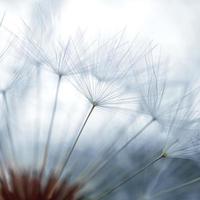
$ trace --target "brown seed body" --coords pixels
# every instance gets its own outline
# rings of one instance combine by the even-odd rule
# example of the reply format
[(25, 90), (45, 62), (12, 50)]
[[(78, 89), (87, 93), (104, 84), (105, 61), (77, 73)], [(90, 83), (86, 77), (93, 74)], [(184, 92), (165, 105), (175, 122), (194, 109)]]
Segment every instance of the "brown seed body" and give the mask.
[[(58, 178), (54, 175), (50, 175), (46, 181), (42, 181), (42, 180), (39, 176), (35, 176), (35, 175), (30, 176), (30, 174), (26, 172), (20, 173), (16, 173), (15, 171), (11, 170), (10, 169), (9, 176), (9, 180), (1, 180), (0, 196), (0, 200), (77, 200), (81, 198), (77, 196), (80, 189), (80, 187), (78, 184), (74, 185), (70, 185), (66, 180), (62, 181), (58, 180)], [(56, 188), (53, 192), (54, 193), (51, 192), (53, 187), (57, 182), (59, 182), (58, 186)]]

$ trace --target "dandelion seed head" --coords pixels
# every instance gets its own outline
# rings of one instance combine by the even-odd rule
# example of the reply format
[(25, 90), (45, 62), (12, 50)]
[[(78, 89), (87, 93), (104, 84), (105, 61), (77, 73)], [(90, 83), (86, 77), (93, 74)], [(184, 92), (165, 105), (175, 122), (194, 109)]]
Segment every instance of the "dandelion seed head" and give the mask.
[(199, 160), (199, 138), (199, 131), (194, 129), (191, 130), (177, 129), (174, 131), (173, 139), (171, 139), (170, 143), (166, 150), (168, 157), (181, 158), (191, 159), (197, 161)]
[(190, 90), (187, 87), (186, 90), (181, 96), (180, 100), (176, 103), (175, 110), (172, 115), (170, 125), (168, 129), (167, 128), (168, 136), (165, 148), (165, 150), (168, 156), (171, 157), (185, 158), (188, 159), (198, 160), (198, 148), (199, 144), (198, 140), (199, 134), (199, 122), (198, 124), (199, 118), (199, 112), (196, 110), (199, 100), (198, 90), (194, 89)]
[(82, 65), (81, 64), (80, 60), (84, 54), (85, 53), (81, 50), (79, 53), (75, 47), (74, 43), (79, 43), (81, 47), (81, 45), (83, 38), (77, 34), (73, 38), (69, 37), (66, 39), (62, 39), (52, 33), (51, 39), (50, 37), (48, 42), (47, 40), (46, 42), (46, 38), (34, 38), (34, 32), (31, 30), (27, 30), (28, 34), (33, 36), (30, 38), (27, 36), (22, 37), (22, 43), (21, 47), (23, 51), (24, 54), (28, 57), (29, 61), (29, 62), (38, 67), (41, 69), (46, 69), (52, 72), (61, 77), (62, 76), (67, 76), (71, 75), (75, 73), (80, 73), (84, 71), (84, 69)]
[[(133, 84), (136, 84), (137, 86), (135, 89), (137, 94), (139, 95), (140, 110), (141, 114), (148, 115), (154, 120), (159, 122), (162, 124), (164, 121), (164, 117), (167, 116), (165, 110), (168, 105), (167, 106), (166, 102), (170, 101), (165, 99), (168, 98), (166, 88), (167, 81), (166, 78), (166, 74), (164, 75), (163, 71), (159, 68), (161, 68), (161, 62), (160, 58), (154, 58), (154, 52), (150, 52), (150, 53), (146, 55), (145, 62), (144, 64), (145, 68), (140, 65), (136, 68), (134, 69), (133, 67), (133, 80), (134, 78)], [(136, 72), (141, 70), (141, 68), (145, 69), (140, 73)]]
[(125, 87), (125, 83), (128, 72), (131, 67), (133, 67), (135, 60), (130, 55), (132, 47), (123, 42), (122, 36), (118, 36), (117, 38), (111, 39), (105, 42), (101, 42), (101, 40), (96, 41), (93, 45), (89, 46), (87, 54), (80, 59), (80, 63), (85, 69), (84, 73), (80, 73), (70, 78), (70, 82), (74, 85), (77, 90), (82, 93), (91, 104), (96, 105), (100, 107), (111, 107), (115, 108), (126, 107), (126, 105), (134, 104), (136, 100), (135, 96), (132, 94), (127, 94)]

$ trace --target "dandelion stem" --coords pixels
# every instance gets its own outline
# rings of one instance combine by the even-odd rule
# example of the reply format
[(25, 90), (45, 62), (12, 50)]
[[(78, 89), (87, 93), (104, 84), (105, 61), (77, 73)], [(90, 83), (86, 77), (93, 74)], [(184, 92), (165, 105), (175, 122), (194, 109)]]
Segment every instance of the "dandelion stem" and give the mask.
[(62, 76), (60, 74), (57, 82), (56, 91), (53, 107), (52, 113), (50, 121), (49, 129), (48, 130), (47, 139), (46, 143), (45, 148), (43, 159), (43, 161), (41, 169), (40, 177), (42, 177), (42, 176), (44, 172), (45, 168), (48, 158), (49, 149), (51, 137), (52, 135), (52, 131), (55, 118), (56, 111), (57, 107), (58, 97), (61, 81)]
[(73, 145), (64, 163), (63, 167), (61, 171), (63, 171), (63, 170), (66, 166), (68, 164), (69, 160), (70, 159), (73, 152), (82, 133), (84, 129), (84, 128), (88, 121), (96, 105), (92, 105), (92, 106), (83, 123), (80, 129)]
[(159, 192), (154, 195), (151, 196), (150, 199), (158, 197), (171, 192), (181, 189), (195, 183), (200, 181), (200, 177), (198, 177), (194, 179), (179, 185), (175, 186)]
[(142, 173), (146, 169), (151, 166), (155, 163), (163, 158), (164, 158), (163, 153), (160, 155), (159, 156), (148, 163), (143, 167), (136, 172), (127, 177), (125, 177), (122, 181), (106, 191), (100, 194), (96, 199), (96, 200), (100, 200), (103, 199), (109, 195), (114, 192), (118, 189), (125, 184), (130, 181), (138, 175)]
[(88, 179), (87, 178), (87, 182), (95, 177), (99, 171), (100, 171), (115, 157), (120, 153), (135, 139), (142, 133), (146, 130), (145, 129), (149, 127), (155, 120), (154, 118), (152, 119), (148, 122), (135, 134), (119, 149), (115, 152), (109, 157), (108, 158), (108, 159), (99, 166), (96, 171), (94, 170), (95, 171), (93, 175), (91, 171), (90, 170), (90, 175)]
[[(74, 142), (72, 147), (63, 164), (63, 165), (60, 169), (58, 173), (58, 177), (57, 175), (58, 179), (56, 180), (60, 180), (59, 179), (62, 175), (68, 163), (75, 148), (82, 133), (91, 115), (93, 111), (96, 106), (96, 104), (92, 104), (92, 106), (89, 111), (89, 112), (86, 117), (85, 120), (84, 120), (82, 125), (75, 140), (75, 142)], [(52, 187), (52, 188), (49, 194), (49, 197), (51, 197), (51, 196), (56, 188), (56, 187), (58, 183), (57, 181)]]
[(5, 92), (4, 90), (2, 93), (5, 105), (6, 113), (6, 125), (8, 137), (10, 142), (11, 150), (12, 155), (15, 162), (15, 166), (17, 162), (16, 163), (16, 158), (14, 146), (13, 136), (12, 135), (10, 125), (10, 116), (8, 103), (6, 90)]
[(37, 72), (36, 76), (37, 84), (38, 82), (36, 89), (36, 113), (38, 117), (37, 116), (35, 120), (36, 130), (36, 135), (37, 133), (36, 142), (34, 146), (33, 145), (34, 151), (33, 161), (35, 164), (35, 166), (38, 166), (39, 162), (38, 164), (39, 158), (39, 148), (40, 132), (40, 124), (41, 126), (40, 122), (41, 116), (40, 117), (41, 104), (40, 87), (40, 69), (38, 66), (36, 69), (36, 74)]

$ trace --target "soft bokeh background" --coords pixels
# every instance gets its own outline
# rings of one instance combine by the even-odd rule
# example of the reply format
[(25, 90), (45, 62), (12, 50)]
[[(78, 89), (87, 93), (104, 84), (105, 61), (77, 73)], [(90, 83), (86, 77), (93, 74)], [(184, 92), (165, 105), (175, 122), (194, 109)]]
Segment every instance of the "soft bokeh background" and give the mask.
[[(96, 34), (100, 32), (104, 34), (114, 33), (125, 28), (128, 34), (132, 37), (138, 34), (147, 39), (152, 40), (157, 44), (161, 46), (162, 52), (169, 60), (170, 65), (174, 70), (178, 68), (178, 74), (177, 79), (182, 77), (190, 79), (195, 79), (198, 75), (197, 70), (199, 69), (200, 47), (198, 41), (198, 37), (200, 33), (200, 26), (198, 21), (200, 13), (200, 2), (196, 0), (191, 1), (187, 0), (167, 0), (165, 1), (153, 0), (70, 0), (14, 0), (1, 0), (1, 11), (6, 13), (7, 19), (4, 23), (11, 23), (13, 27), (18, 27), (19, 19), (23, 19), (26, 23), (34, 25), (35, 29), (39, 30), (42, 24), (48, 25), (52, 24), (52, 28), (56, 28), (60, 30), (61, 35), (67, 35), (77, 29), (77, 27), (87, 30), (88, 33)], [(42, 23), (39, 15), (42, 15)], [(52, 15), (56, 16), (55, 19)], [(8, 18), (14, 18), (12, 20)]]

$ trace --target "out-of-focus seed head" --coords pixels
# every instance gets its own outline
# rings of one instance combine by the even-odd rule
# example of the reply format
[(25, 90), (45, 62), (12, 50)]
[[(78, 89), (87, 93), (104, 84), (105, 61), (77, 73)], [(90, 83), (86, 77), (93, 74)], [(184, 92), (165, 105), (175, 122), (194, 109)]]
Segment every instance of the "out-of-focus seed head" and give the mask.
[[(57, 199), (64, 200), (77, 200), (82, 198), (78, 195), (80, 188), (81, 190), (81, 185), (77, 184), (75, 184), (71, 185), (71, 184), (67, 182), (67, 179), (62, 180), (62, 181), (57, 179), (59, 178), (54, 174), (50, 174), (46, 181), (41, 178), (41, 177), (36, 174), (31, 174), (27, 171), (21, 172), (19, 172), (15, 170), (11, 170), (8, 172), (9, 178), (8, 180), (1, 180), (0, 199), (3, 200), (25, 200), (23, 199), (32, 200), (59, 200)], [(56, 183), (57, 186), (54, 190), (53, 188)]]

